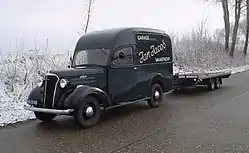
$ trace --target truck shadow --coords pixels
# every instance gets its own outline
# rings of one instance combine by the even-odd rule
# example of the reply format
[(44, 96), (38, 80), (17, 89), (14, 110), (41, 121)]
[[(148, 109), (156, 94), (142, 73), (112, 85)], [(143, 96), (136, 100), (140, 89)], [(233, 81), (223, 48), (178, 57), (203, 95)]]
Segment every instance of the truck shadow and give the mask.
[(147, 111), (150, 108), (145, 101), (140, 103), (132, 104), (119, 107), (113, 109), (107, 110), (101, 112), (101, 116), (99, 122), (95, 127), (88, 129), (81, 129), (75, 122), (73, 117), (71, 116), (61, 116), (57, 117), (52, 121), (47, 123), (41, 122), (40, 121), (36, 124), (36, 128), (43, 131), (48, 131), (46, 130), (53, 131), (62, 131), (60, 132), (67, 131), (79, 131), (83, 130), (88, 131), (94, 130), (94, 129), (108, 126), (112, 126), (112, 124), (121, 120), (124, 120), (128, 118), (128, 116), (133, 116), (140, 115)]
[[(146, 113), (150, 114), (146, 112), (150, 111), (150, 108), (146, 102), (141, 102), (139, 103), (131, 104), (119, 107), (104, 111), (101, 112), (101, 115), (99, 123), (94, 127), (89, 129), (84, 129), (84, 131), (95, 130), (104, 127), (112, 126), (112, 124), (121, 120), (125, 120), (126, 119), (130, 116), (141, 116)], [(54, 120), (48, 123), (38, 122), (37, 127), (37, 128), (42, 130), (63, 131), (78, 131), (82, 130), (75, 122), (73, 117), (71, 116), (59, 116)], [(166, 95), (172, 100), (173, 100), (177, 98), (192, 98), (201, 96), (206, 95), (213, 92), (224, 92), (229, 91), (231, 87), (227, 86), (223, 86), (219, 89), (214, 91), (209, 91), (208, 87), (199, 86), (197, 87), (182, 90), (177, 92), (172, 92)], [(170, 109), (171, 109), (168, 104), (169, 103), (163, 103), (161, 107), (158, 109), (165, 109), (162, 111), (166, 111)], [(151, 109), (151, 111), (158, 111), (156, 110), (155, 110)], [(168, 105), (165, 108), (164, 105)]]
[[(101, 115), (99, 123), (94, 127), (89, 129), (84, 129), (84, 131), (89, 131), (98, 129), (104, 127), (112, 126), (112, 124), (121, 120), (125, 120), (130, 116), (141, 116), (149, 111), (150, 111), (150, 108), (146, 102), (141, 102), (139, 103), (131, 104), (104, 111), (101, 112)], [(75, 122), (73, 117), (71, 116), (59, 116), (54, 120), (48, 123), (38, 122), (37, 127), (37, 128), (42, 130), (69, 131), (69, 130), (74, 131), (78, 131), (82, 130)], [(224, 92), (228, 91), (231, 87), (227, 86), (223, 86), (219, 89), (214, 91), (209, 91), (208, 87), (199, 86), (197, 87), (182, 90), (177, 92), (173, 92), (168, 94), (167, 95), (172, 100), (176, 98), (182, 98), (186, 97), (191, 98), (207, 95), (210, 93), (215, 92)], [(165, 112), (166, 110), (165, 109), (170, 109), (168, 104), (164, 103), (163, 105), (167, 105), (166, 107), (162, 106), (158, 109), (164, 109)], [(158, 111), (156, 110), (155, 110), (151, 109), (151, 111)]]
[(199, 86), (197, 87), (188, 88), (186, 89), (182, 89), (178, 91), (173, 91), (173, 94), (178, 95), (192, 95), (203, 94), (209, 92), (209, 89), (207, 87)]
[(221, 88), (211, 91), (206, 87), (204, 86), (200, 86), (183, 90), (175, 92), (172, 92), (167, 95), (171, 100), (184, 100), (184, 102), (186, 98), (192, 98), (190, 99), (201, 98), (206, 98), (210, 96), (217, 96), (225, 94), (229, 92), (234, 89), (233, 86), (227, 85), (223, 85)]
[[(131, 104), (104, 111), (101, 112), (101, 115), (99, 123), (94, 127), (89, 129), (84, 129), (84, 131), (89, 131), (98, 129), (104, 127), (112, 126), (112, 124), (121, 120), (125, 120), (130, 116), (141, 116), (144, 114), (148, 114), (152, 112), (147, 113), (150, 109), (150, 108), (146, 102), (141, 102), (139, 103)], [(71, 116), (59, 116), (54, 120), (48, 123), (38, 122), (37, 127), (37, 129), (43, 130), (62, 131), (78, 131), (82, 130), (75, 122), (73, 117)], [(173, 100), (176, 98), (182, 98), (186, 97), (191, 98), (207, 95), (210, 93), (219, 91), (224, 92), (228, 91), (231, 87), (227, 86), (223, 86), (219, 89), (214, 91), (209, 91), (208, 87), (199, 86), (197, 87), (191, 88), (167, 94), (167, 96)], [(161, 107), (158, 109), (163, 109), (164, 112), (172, 108), (169, 107), (168, 103), (163, 103)], [(152, 111), (156, 111), (158, 110), (151, 109), (151, 112)], [(168, 105), (165, 108), (164, 105)]]
[(227, 86), (223, 86), (220, 88), (213, 91), (210, 91), (207, 87), (203, 86), (196, 86), (198, 87), (194, 87), (186, 89), (182, 89), (179, 91), (173, 91), (171, 95), (174, 96), (197, 96), (207, 94), (213, 92), (219, 91), (223, 91), (227, 89), (228, 88)]

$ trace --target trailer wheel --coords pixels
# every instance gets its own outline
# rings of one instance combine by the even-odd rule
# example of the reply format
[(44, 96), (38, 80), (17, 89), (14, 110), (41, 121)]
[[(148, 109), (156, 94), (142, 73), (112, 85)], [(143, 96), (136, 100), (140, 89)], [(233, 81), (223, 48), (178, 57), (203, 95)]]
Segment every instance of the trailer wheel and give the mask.
[(220, 82), (221, 79), (219, 77), (215, 79), (215, 89), (219, 89), (221, 85), (221, 80)]
[(83, 99), (80, 100), (80, 104), (76, 110), (74, 116), (74, 118), (76, 122), (80, 127), (84, 129), (92, 127), (96, 125), (99, 120), (100, 116), (100, 106), (98, 100), (93, 96), (88, 96), (87, 98)]
[(216, 90), (215, 89), (215, 79), (213, 78), (211, 78), (208, 83), (208, 85), (207, 85), (210, 91)]
[(152, 86), (151, 91), (151, 97), (148, 101), (149, 106), (152, 108), (154, 108), (159, 107), (159, 106), (163, 100), (163, 91), (161, 86), (159, 86), (161, 85), (156, 83)]

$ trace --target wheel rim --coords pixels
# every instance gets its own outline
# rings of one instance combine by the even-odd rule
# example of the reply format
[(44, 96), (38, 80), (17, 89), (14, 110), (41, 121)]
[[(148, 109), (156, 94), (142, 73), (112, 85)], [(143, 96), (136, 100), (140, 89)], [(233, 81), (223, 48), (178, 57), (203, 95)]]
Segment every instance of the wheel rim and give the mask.
[(161, 92), (159, 90), (155, 89), (153, 96), (153, 100), (156, 105), (160, 103), (161, 99)]
[(84, 109), (83, 114), (82, 114), (84, 119), (87, 120), (93, 119), (95, 115), (95, 107), (92, 105), (89, 104), (85, 106)]
[(87, 117), (89, 117), (89, 118), (93, 116), (94, 113), (93, 108), (94, 107), (89, 106), (87, 107), (85, 112)]
[(159, 100), (160, 98), (160, 92), (156, 90), (154, 93), (154, 96), (155, 100)]

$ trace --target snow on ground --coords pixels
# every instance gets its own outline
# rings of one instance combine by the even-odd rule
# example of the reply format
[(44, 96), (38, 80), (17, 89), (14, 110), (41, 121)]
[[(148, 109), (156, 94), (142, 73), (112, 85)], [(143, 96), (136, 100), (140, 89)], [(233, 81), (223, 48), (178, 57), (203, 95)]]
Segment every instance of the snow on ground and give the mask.
[[(61, 54), (63, 55), (58, 54), (46, 56), (42, 55), (38, 55), (37, 53), (28, 53), (24, 54), (14, 55), (10, 55), (3, 57), (0, 63), (0, 126), (3, 126), (7, 124), (14, 123), (25, 120), (34, 118), (33, 112), (23, 110), (23, 106), (26, 102), (27, 97), (34, 86), (36, 86), (37, 82), (42, 76), (42, 75), (50, 70), (58, 68), (66, 68), (69, 62), (69, 56), (66, 54)], [(38, 73), (41, 72), (41, 74)]]
[(26, 101), (18, 102), (13, 102), (14, 97), (15, 96), (8, 93), (10, 92), (6, 91), (6, 87), (4, 83), (1, 80), (0, 85), (0, 127), (3, 126), (7, 124), (14, 123), (19, 121), (23, 121), (25, 120), (34, 118), (34, 116), (32, 112), (24, 111), (23, 109), (23, 105), (25, 102)]
[(197, 72), (210, 73), (218, 72), (231, 71), (232, 74), (235, 74), (247, 71), (249, 71), (249, 65), (245, 65), (243, 66), (234, 67), (230, 68), (226, 68), (219, 70), (211, 70), (205, 71), (207, 70), (199, 71), (186, 71), (179, 69), (181, 68), (175, 67), (174, 68), (173, 74), (174, 72), (174, 74), (178, 73), (181, 74), (185, 74)]
[(249, 65), (244, 65), (246, 66), (242, 66), (231, 69), (227, 69), (230, 70), (232, 71), (232, 74), (235, 74), (240, 73), (246, 71), (248, 71), (249, 69)]

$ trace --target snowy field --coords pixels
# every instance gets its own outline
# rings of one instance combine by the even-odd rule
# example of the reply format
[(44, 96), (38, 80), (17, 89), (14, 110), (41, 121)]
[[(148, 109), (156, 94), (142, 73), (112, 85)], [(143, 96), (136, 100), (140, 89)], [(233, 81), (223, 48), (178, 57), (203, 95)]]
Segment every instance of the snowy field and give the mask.
[(66, 68), (69, 64), (69, 55), (65, 54), (41, 55), (37, 52), (30, 52), (28, 53), (23, 53), (10, 55), (6, 56), (2, 56), (0, 64), (0, 122), (0, 126), (4, 126), (4, 125), (21, 121), (34, 118), (33, 113), (28, 111), (23, 110), (23, 105), (24, 105), (28, 95), (32, 89), (36, 86), (38, 81), (43, 77), (41, 76), (50, 70), (60, 68)]

